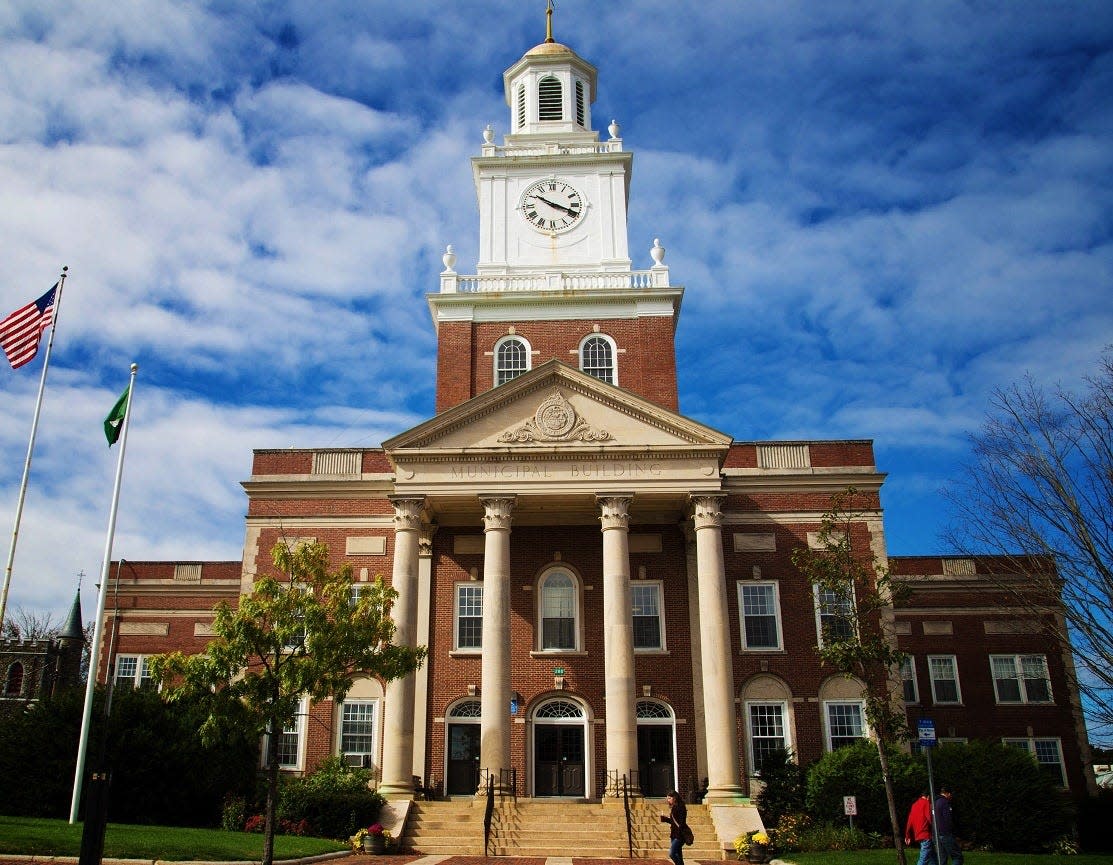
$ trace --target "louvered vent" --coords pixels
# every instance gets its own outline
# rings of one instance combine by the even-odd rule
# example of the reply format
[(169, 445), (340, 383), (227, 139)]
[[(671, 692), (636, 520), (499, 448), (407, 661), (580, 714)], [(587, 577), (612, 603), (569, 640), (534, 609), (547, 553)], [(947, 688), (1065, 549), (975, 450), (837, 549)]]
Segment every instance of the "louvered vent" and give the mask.
[(517, 95), (517, 128), (520, 130), (524, 128), (526, 124), (526, 94), (525, 85), (521, 84), (518, 88)]
[(759, 445), (757, 449), (758, 453), (758, 464), (760, 468), (772, 468), (785, 469), (806, 468), (810, 467), (810, 454), (808, 446), (805, 444), (793, 445)]
[(360, 474), (362, 451), (315, 451), (313, 457), (312, 473), (316, 475), (345, 476), (356, 476)]
[(576, 95), (576, 111), (577, 123), (581, 128), (585, 126), (585, 111), (584, 86), (582, 82), (577, 80), (575, 85)]
[(543, 121), (550, 120), (562, 120), (562, 88), (559, 80), (553, 77), (546, 77), (540, 81), (538, 88), (539, 104), (539, 120)]
[(201, 563), (192, 563), (188, 564), (176, 564), (173, 578), (175, 582), (192, 583), (200, 583), (202, 567)]

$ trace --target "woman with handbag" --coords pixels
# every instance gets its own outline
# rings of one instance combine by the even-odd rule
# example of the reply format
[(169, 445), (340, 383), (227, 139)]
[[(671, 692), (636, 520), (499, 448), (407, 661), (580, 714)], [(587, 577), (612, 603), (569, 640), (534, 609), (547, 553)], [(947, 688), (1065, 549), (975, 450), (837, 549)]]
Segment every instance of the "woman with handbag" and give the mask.
[(670, 840), (669, 857), (675, 865), (684, 865), (682, 850), (685, 843), (691, 843), (691, 831), (686, 822), (686, 808), (680, 795), (676, 790), (668, 792), (666, 801), (669, 807), (669, 814), (660, 816), (661, 821), (670, 824)]

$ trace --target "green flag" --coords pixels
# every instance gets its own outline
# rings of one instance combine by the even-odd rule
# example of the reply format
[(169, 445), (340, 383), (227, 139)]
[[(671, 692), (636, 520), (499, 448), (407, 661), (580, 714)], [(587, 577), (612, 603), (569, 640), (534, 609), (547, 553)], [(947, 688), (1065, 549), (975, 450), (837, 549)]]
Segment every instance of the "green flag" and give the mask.
[(117, 441), (120, 435), (127, 412), (130, 393), (130, 384), (128, 385), (104, 420), (104, 431), (110, 448)]

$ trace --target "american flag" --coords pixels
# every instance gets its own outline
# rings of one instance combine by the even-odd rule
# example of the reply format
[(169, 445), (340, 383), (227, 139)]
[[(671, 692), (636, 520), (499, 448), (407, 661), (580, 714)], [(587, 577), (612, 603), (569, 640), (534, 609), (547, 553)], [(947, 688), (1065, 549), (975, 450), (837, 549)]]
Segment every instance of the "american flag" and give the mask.
[(41, 335), (52, 323), (56, 294), (58, 287), (57, 282), (51, 289), (38, 299), (13, 312), (0, 322), (0, 344), (13, 369), (17, 369), (31, 361), (37, 354)]

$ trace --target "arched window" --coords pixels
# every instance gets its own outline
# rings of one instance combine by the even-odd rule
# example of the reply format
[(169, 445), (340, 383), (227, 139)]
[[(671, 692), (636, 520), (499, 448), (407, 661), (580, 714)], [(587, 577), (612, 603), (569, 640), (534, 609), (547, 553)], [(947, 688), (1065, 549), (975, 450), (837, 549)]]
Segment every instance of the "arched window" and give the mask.
[(497, 342), (494, 350), (495, 360), (494, 380), (496, 386), (503, 384), (531, 369), (531, 351), (528, 342), (518, 336), (507, 336)]
[(14, 662), (8, 669), (4, 690), (4, 694), (8, 696), (17, 696), (21, 694), (23, 686), (24, 676), (24, 669), (23, 664), (19, 662)]
[(526, 89), (524, 84), (520, 84), (517, 90), (517, 128), (520, 130), (526, 127)]
[(576, 581), (571, 574), (563, 570), (554, 570), (542, 578), (540, 592), (541, 641), (540, 648), (544, 651), (575, 650), (577, 646), (578, 620), (578, 587)]
[(581, 345), (580, 354), (580, 366), (582, 371), (596, 378), (611, 384), (617, 385), (617, 375), (615, 359), (616, 351), (612, 340), (608, 337), (599, 334), (595, 334), (585, 339)]
[(576, 114), (577, 124), (581, 127), (585, 127), (585, 109), (584, 86), (582, 81), (576, 79), (575, 86), (576, 108)]
[(556, 77), (548, 76), (540, 80), (538, 87), (538, 119), (542, 121), (563, 119), (562, 104), (562, 87), (560, 82)]
[(481, 702), (478, 700), (466, 700), (456, 704), (449, 712), (449, 717), (456, 718), (481, 718)]

